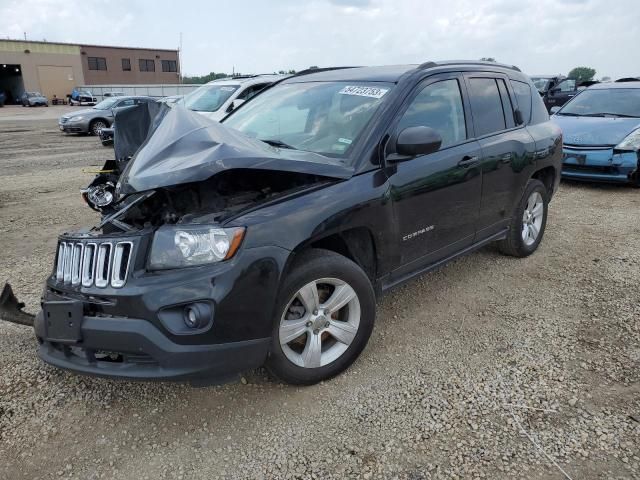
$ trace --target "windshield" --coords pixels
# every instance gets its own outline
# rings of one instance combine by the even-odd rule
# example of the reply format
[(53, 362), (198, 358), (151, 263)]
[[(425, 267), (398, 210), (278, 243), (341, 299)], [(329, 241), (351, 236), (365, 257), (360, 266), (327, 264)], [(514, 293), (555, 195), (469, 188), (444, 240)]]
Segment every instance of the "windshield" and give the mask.
[(224, 103), (239, 87), (239, 85), (220, 85), (212, 84), (210, 85), (205, 85), (190, 93), (184, 97), (184, 104), (187, 109), (195, 111), (210, 112), (216, 112)]
[(100, 102), (93, 107), (95, 109), (102, 110), (106, 110), (112, 108), (113, 106), (118, 100), (117, 98), (110, 97)]
[(347, 155), (350, 148), (357, 140), (367, 124), (382, 102), (385, 94), (392, 88), (394, 84), (375, 82), (311, 82), (303, 83), (282, 84), (270, 89), (256, 97), (225, 120), (224, 125), (240, 131), (251, 137), (258, 139), (279, 147), (299, 149), (332, 156), (343, 157)]
[(543, 92), (547, 90), (548, 82), (549, 84), (550, 79), (545, 77), (532, 77), (531, 79), (534, 84), (535, 88), (540, 92)]
[(640, 117), (640, 89), (613, 88), (615, 89), (591, 89), (585, 90), (564, 106), (557, 114), (563, 115), (584, 116), (606, 116), (608, 115), (626, 117)]

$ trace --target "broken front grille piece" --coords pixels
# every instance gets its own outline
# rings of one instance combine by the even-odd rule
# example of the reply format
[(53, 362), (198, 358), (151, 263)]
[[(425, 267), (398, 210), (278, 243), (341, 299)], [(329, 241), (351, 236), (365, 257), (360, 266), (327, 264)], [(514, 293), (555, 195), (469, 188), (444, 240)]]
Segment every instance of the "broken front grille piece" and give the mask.
[(110, 285), (115, 288), (120, 288), (125, 285), (129, 272), (133, 249), (132, 241), (106, 242), (91, 242), (69, 241), (59, 241), (55, 276), (56, 282), (66, 285), (90, 287), (94, 285), (100, 288), (104, 288)]

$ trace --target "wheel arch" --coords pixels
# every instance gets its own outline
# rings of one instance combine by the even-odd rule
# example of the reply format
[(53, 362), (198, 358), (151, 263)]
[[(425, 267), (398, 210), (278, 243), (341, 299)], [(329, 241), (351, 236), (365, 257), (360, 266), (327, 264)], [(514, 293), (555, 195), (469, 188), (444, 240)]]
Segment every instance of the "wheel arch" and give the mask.
[(105, 125), (110, 126), (110, 125), (109, 121), (105, 118), (101, 117), (98, 117), (91, 119), (88, 124), (88, 128), (91, 133), (92, 127), (97, 121), (101, 121), (105, 123)]
[(547, 166), (537, 170), (532, 174), (531, 178), (536, 179), (542, 182), (545, 186), (549, 195), (549, 199), (555, 193), (554, 189), (556, 178), (558, 174), (553, 166)]
[(372, 232), (368, 227), (360, 226), (329, 233), (322, 236), (306, 240), (295, 247), (286, 264), (283, 274), (287, 273), (301, 253), (311, 249), (321, 249), (331, 251), (350, 259), (359, 266), (367, 275), (374, 286), (378, 271), (378, 261), (376, 243)]

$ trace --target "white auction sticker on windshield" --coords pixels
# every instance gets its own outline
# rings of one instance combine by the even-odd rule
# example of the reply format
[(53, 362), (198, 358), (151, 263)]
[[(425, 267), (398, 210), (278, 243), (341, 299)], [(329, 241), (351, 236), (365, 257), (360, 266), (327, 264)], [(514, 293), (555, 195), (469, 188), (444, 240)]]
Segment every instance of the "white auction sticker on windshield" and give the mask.
[(379, 99), (387, 93), (389, 89), (383, 88), (363, 86), (346, 86), (338, 92), (339, 94), (360, 96), (367, 97), (375, 98)]
[(235, 87), (226, 87), (225, 86), (221, 87), (221, 90), (224, 91), (234, 91), (235, 89)]

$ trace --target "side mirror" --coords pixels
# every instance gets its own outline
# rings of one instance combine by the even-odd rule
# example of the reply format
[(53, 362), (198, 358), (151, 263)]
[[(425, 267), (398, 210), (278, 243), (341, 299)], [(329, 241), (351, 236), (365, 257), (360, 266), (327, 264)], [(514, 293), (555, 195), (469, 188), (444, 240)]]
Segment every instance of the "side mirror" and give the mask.
[(550, 108), (550, 113), (553, 114), (557, 113), (562, 108), (559, 106), (554, 106)]
[(551, 95), (552, 96), (561, 91), (561, 88), (559, 87), (555, 87), (549, 90), (549, 95)]
[(396, 143), (396, 152), (400, 155), (413, 157), (415, 156), (424, 155), (438, 151), (442, 143), (442, 137), (436, 130), (430, 127), (422, 126), (415, 126), (406, 128), (399, 133)]

